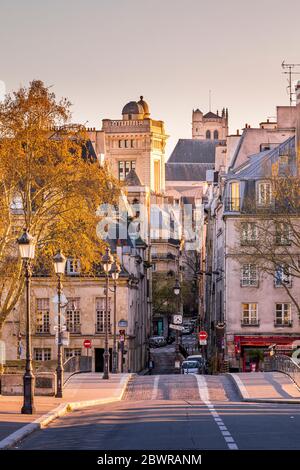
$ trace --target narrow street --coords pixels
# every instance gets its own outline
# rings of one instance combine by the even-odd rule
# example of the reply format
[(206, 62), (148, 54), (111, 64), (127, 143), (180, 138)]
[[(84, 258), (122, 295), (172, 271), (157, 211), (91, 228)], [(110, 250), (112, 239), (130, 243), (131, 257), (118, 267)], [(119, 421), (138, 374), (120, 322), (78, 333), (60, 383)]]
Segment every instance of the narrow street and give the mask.
[(16, 449), (35, 449), (58, 450), (84, 449), (95, 450), (154, 450), (263, 449), (299, 449), (300, 419), (300, 410), (299, 405), (252, 403), (241, 402), (229, 378), (225, 375), (213, 376), (173, 375), (156, 375), (152, 376), (135, 376), (129, 383), (122, 402), (76, 411), (56, 420), (45, 429), (37, 431), (16, 446)]

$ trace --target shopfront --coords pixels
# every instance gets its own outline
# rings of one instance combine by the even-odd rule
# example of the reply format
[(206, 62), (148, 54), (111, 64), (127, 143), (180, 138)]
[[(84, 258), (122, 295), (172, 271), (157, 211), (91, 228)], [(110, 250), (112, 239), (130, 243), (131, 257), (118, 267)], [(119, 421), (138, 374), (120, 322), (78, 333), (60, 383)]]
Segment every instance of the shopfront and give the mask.
[(291, 355), (293, 351), (299, 343), (300, 337), (282, 336), (235, 336), (234, 340), (236, 356), (239, 358), (240, 369), (244, 372), (259, 371), (264, 369), (264, 357), (269, 354), (270, 346), (274, 346), (275, 352), (282, 354)]

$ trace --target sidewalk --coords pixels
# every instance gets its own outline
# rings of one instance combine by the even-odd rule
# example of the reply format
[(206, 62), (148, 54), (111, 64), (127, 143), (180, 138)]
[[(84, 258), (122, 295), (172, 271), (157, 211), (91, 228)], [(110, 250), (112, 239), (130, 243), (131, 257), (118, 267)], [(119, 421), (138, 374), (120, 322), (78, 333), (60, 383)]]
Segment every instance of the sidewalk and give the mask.
[(255, 372), (253, 373), (232, 373), (226, 374), (230, 377), (243, 401), (286, 403), (300, 403), (300, 391), (295, 384), (287, 375), (280, 372)]
[[(81, 373), (71, 377), (64, 388), (64, 398), (46, 397), (35, 397), (35, 405), (36, 413), (32, 415), (24, 415), (20, 413), (23, 402), (23, 397), (19, 396), (0, 396), (0, 449), (3, 448), (3, 440), (13, 433), (17, 432), (17, 437), (22, 435), (21, 427), (25, 431), (25, 435), (37, 428), (53, 420), (58, 414), (62, 415), (73, 409), (77, 409), (120, 400), (122, 397), (128, 382), (133, 374), (111, 374), (109, 380), (103, 380), (101, 373)], [(28, 423), (33, 423), (33, 426), (27, 428)]]

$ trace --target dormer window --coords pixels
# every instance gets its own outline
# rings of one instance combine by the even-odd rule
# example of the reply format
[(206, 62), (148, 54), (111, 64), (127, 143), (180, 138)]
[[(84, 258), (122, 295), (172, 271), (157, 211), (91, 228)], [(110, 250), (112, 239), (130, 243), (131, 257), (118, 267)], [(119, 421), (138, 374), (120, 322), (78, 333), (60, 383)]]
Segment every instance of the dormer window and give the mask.
[(263, 182), (259, 182), (257, 185), (257, 202), (259, 206), (266, 207), (270, 206), (272, 202), (272, 189), (271, 182), (265, 182), (267, 181)]

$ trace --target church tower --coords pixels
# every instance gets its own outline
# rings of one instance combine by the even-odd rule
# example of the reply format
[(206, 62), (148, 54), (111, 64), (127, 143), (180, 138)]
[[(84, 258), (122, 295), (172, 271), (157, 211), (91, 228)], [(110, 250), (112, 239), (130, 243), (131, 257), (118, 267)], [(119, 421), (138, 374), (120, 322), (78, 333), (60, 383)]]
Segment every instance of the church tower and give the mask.
[(130, 101), (123, 107), (122, 114), (122, 119), (115, 120), (107, 119), (103, 119), (102, 130), (105, 136), (105, 161), (108, 162), (115, 177), (121, 181), (124, 181), (131, 170), (134, 170), (142, 185), (149, 187), (151, 191), (159, 194), (164, 192), (165, 188), (165, 145), (168, 137), (165, 132), (163, 121), (150, 119), (150, 112), (148, 104), (141, 96), (139, 101)]
[(200, 140), (225, 140), (228, 134), (228, 109), (223, 108), (222, 112), (220, 117), (218, 110), (216, 114), (210, 111), (204, 115), (199, 109), (193, 110), (192, 117), (192, 138)]

